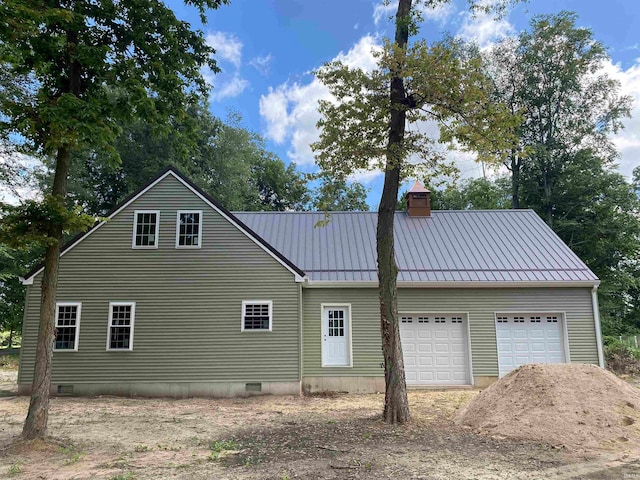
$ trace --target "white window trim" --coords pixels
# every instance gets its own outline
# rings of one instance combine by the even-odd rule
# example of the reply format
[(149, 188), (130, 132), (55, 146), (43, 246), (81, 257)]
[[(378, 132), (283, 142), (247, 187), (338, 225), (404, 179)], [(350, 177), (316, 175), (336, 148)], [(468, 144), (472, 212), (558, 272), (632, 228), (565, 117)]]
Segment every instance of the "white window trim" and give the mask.
[[(339, 369), (346, 368), (353, 368), (353, 356), (352, 333), (352, 308), (351, 303), (321, 303), (321, 366), (324, 368), (335, 368)], [(347, 332), (348, 336), (349, 360), (349, 364), (345, 365), (328, 365), (324, 363), (324, 338), (327, 333), (327, 325), (325, 321), (324, 313), (326, 308), (346, 308), (348, 311), (348, 327)]]
[(77, 352), (79, 345), (79, 333), (80, 329), (81, 309), (82, 305), (81, 302), (57, 302), (55, 312), (55, 325), (56, 329), (58, 328), (59, 306), (76, 306), (77, 310), (76, 327), (74, 343), (74, 349), (57, 349), (55, 346), (55, 337), (54, 340), (54, 344), (53, 351), (60, 352)]
[[(270, 300), (242, 300), (241, 321), (241, 332), (271, 332), (273, 325), (273, 302)], [(254, 304), (268, 304), (269, 314), (269, 329), (244, 329), (245, 321), (244, 323), (245, 311), (245, 305), (251, 305)]]
[[(122, 301), (118, 302), (109, 302), (109, 318), (108, 325), (107, 334), (106, 351), (133, 351), (134, 333), (135, 316), (136, 302), (131, 302)], [(111, 332), (112, 323), (113, 317), (113, 306), (131, 306), (131, 316), (130, 335), (129, 348), (125, 349), (119, 348), (110, 348)]]
[[(157, 249), (159, 245), (160, 221), (160, 210), (135, 210), (134, 213), (133, 229), (132, 240), (132, 249)], [(151, 246), (140, 245), (136, 245), (136, 238), (138, 218), (138, 214), (156, 214), (156, 228), (155, 245)]]
[[(202, 236), (203, 214), (203, 210), (178, 210), (176, 216), (176, 224), (175, 247), (177, 249), (200, 249), (202, 245)], [(194, 213), (200, 214), (199, 215), (198, 244), (199, 245), (179, 245), (180, 229), (180, 214), (192, 214)]]

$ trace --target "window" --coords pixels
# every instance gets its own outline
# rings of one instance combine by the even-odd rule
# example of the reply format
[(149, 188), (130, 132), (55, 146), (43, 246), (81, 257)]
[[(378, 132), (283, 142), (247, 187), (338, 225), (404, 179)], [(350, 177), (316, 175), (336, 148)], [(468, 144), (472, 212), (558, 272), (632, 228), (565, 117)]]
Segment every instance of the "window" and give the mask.
[(72, 303), (62, 302), (56, 304), (56, 326), (54, 346), (54, 351), (77, 351), (79, 338), (79, 326), (81, 310), (81, 303)]
[(132, 248), (158, 248), (159, 226), (159, 222), (160, 212), (158, 211), (138, 210), (134, 212), (134, 224)]
[(176, 248), (201, 248), (202, 223), (202, 211), (177, 211), (176, 232)]
[[(328, 332), (329, 336), (340, 337), (345, 337), (345, 309), (336, 309), (334, 310), (328, 310)], [(410, 323), (414, 320), (409, 317), (408, 322)]]
[(272, 301), (242, 301), (242, 326), (241, 331), (271, 331), (272, 327)]
[(135, 302), (112, 302), (108, 305), (110, 309), (109, 316), (107, 346), (107, 350), (133, 350), (133, 333), (135, 314)]

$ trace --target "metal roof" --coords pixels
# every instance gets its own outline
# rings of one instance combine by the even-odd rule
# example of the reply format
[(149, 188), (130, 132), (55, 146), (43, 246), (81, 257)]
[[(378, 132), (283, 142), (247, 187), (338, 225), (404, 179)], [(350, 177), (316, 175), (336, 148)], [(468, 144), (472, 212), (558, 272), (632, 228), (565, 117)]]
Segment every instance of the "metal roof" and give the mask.
[[(400, 282), (446, 283), (450, 282), (511, 283), (598, 284), (598, 279), (567, 245), (531, 210), (475, 210), (471, 211), (433, 211), (431, 217), (410, 217), (404, 212), (397, 212), (395, 219), (395, 243)], [(326, 226), (315, 226), (326, 218), (324, 212), (233, 212), (236, 217), (304, 272), (312, 282), (377, 282), (376, 247), (377, 212), (331, 212)]]

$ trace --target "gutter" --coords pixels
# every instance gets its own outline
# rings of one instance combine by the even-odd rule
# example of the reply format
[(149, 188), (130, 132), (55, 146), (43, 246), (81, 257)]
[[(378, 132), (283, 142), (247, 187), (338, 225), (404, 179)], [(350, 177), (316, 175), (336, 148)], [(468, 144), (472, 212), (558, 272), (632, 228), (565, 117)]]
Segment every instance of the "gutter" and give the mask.
[(602, 369), (605, 367), (604, 363), (604, 359), (602, 339), (599, 309), (597, 291), (598, 286), (593, 286), (592, 291), (592, 302), (594, 318), (596, 338), (597, 343), (598, 359), (599, 365)]

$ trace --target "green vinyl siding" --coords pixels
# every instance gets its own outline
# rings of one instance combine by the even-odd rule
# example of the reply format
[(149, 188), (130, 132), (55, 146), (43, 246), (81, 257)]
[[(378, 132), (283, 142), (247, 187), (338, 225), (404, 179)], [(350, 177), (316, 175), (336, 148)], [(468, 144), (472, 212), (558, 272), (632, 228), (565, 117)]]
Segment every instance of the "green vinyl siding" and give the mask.
[[(299, 341), (299, 289), (293, 274), (170, 174), (66, 253), (61, 259), (57, 301), (82, 302), (78, 352), (54, 352), (52, 383), (176, 382), (296, 382), (300, 376)], [(136, 302), (133, 345), (133, 351), (106, 351), (109, 302), (130, 302)], [(32, 382), (38, 321), (41, 272), (29, 288), (21, 358), (20, 383)], [(177, 210), (203, 210), (202, 249), (175, 249), (176, 214)], [(159, 249), (132, 249), (134, 210), (160, 210)], [(272, 332), (241, 332), (241, 306), (243, 300), (273, 301)]]
[[(404, 288), (398, 292), (399, 312), (416, 313), (468, 313), (469, 317), (473, 370), (473, 376), (498, 376), (498, 371), (495, 323), (495, 312), (560, 312), (566, 314), (569, 340), (570, 355), (573, 362), (598, 363), (595, 329), (592, 305), (591, 290), (586, 288), (572, 288), (438, 289)], [(303, 376), (377, 376), (383, 374), (380, 335), (378, 293), (376, 288), (310, 289), (304, 291), (304, 362)], [(321, 304), (351, 303), (353, 358), (353, 368), (322, 368), (321, 363)]]

